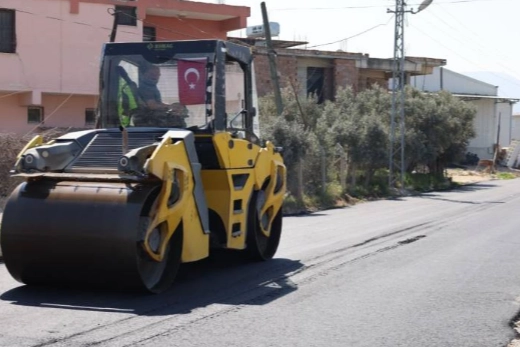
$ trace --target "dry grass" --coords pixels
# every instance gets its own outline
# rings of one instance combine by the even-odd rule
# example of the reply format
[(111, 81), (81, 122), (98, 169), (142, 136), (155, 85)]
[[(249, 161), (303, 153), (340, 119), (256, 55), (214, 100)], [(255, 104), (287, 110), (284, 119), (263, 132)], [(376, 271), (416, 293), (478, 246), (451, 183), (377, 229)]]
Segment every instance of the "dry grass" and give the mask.
[(448, 169), (447, 172), (448, 177), (451, 177), (453, 182), (464, 184), (473, 183), (492, 180), (495, 179), (509, 179), (516, 178), (520, 177), (520, 171), (518, 170), (500, 166), (497, 166), (495, 174), (485, 170), (472, 168), (464, 169)]
[(17, 185), (19, 184), (20, 180), (15, 178), (10, 177), (9, 171), (13, 168), (17, 156), (19, 152), (24, 146), (28, 139), (19, 137), (19, 135), (2, 133), (0, 136), (0, 146), (1, 150), (0, 161), (0, 209), (4, 208), (5, 200), (1, 198), (8, 196)]

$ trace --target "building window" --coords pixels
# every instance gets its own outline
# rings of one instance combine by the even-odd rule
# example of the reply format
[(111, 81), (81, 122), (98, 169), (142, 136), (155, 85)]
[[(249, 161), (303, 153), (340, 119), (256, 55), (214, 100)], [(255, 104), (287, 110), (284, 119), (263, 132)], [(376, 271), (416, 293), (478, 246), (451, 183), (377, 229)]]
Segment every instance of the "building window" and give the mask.
[(0, 9), (0, 53), (15, 53), (16, 49), (15, 21), (15, 11), (8, 9)]
[(42, 123), (43, 119), (43, 107), (28, 107), (28, 111), (27, 116), (28, 123)]
[(307, 67), (307, 97), (314, 97), (317, 99), (317, 103), (320, 104), (324, 102), (324, 93), (323, 93), (325, 69), (316, 67)]
[(143, 26), (143, 41), (156, 41), (156, 28), (154, 27), (145, 26), (144, 28)]
[(118, 24), (121, 25), (136, 26), (137, 24), (137, 14), (136, 7), (126, 6), (115, 6), (115, 11), (118, 12)]
[(96, 119), (96, 110), (93, 108), (89, 108), (85, 109), (85, 124), (90, 125), (95, 123)]

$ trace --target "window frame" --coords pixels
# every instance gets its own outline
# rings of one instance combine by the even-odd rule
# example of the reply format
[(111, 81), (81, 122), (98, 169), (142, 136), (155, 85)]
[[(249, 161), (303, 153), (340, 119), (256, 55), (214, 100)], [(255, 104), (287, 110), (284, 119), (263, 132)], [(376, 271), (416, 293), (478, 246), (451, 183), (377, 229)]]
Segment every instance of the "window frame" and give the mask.
[[(156, 27), (152, 26), (143, 26), (143, 42), (152, 42), (157, 41), (157, 38)], [(152, 31), (152, 35), (148, 35), (144, 32), (147, 30), (151, 30)], [(147, 39), (148, 38), (150, 39)]]
[[(44, 107), (40, 106), (28, 106), (27, 109), (27, 123), (30, 124), (40, 124), (44, 122)], [(30, 118), (30, 111), (33, 110), (39, 110), (40, 112), (38, 121), (32, 121)]]
[(0, 12), (9, 13), (12, 15), (11, 33), (11, 37), (10, 39), (11, 41), (9, 45), (10, 47), (7, 49), (3, 50), (1, 45), (0, 48), (0, 53), (16, 53), (17, 44), (16, 39), (16, 10), (12, 9), (4, 8), (0, 8)]
[[(96, 109), (94, 108), (85, 108), (85, 125), (94, 125), (96, 122)], [(89, 111), (90, 113), (91, 111), (93, 116), (92, 121), (90, 121), (88, 119), (88, 115)]]
[(306, 90), (307, 98), (313, 96), (317, 98), (317, 104), (322, 104), (325, 100), (324, 94), (325, 88), (325, 82), (326, 68), (317, 66), (307, 66), (306, 73), (307, 73), (306, 80)]
[[(118, 14), (118, 25), (133, 26), (137, 26), (137, 8), (134, 6), (115, 5), (115, 11), (118, 12), (123, 12), (123, 14)], [(131, 13), (127, 13), (124, 11), (127, 11)]]

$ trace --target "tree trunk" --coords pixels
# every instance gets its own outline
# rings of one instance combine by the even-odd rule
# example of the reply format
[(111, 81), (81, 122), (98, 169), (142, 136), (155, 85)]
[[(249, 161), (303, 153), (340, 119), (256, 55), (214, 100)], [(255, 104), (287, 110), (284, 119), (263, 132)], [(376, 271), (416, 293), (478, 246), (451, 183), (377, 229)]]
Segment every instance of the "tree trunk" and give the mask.
[(297, 165), (297, 180), (298, 184), (297, 185), (297, 191), (296, 198), (301, 202), (303, 202), (304, 192), (303, 172), (303, 159), (301, 159)]
[(321, 159), (321, 191), (322, 195), (325, 195), (327, 182), (326, 167), (327, 162), (326, 159), (326, 155), (323, 147), (320, 143), (319, 147)]
[(350, 178), (350, 185), (355, 188), (357, 181), (356, 169), (356, 165), (352, 162), (350, 162), (348, 166), (349, 170), (348, 169), (348, 174)]
[(346, 189), (347, 183), (347, 161), (345, 157), (344, 153), (341, 153), (340, 160), (340, 170), (339, 168), (340, 183), (343, 191), (347, 190)]
[(367, 189), (368, 189), (374, 175), (374, 172), (376, 172), (372, 169), (366, 169), (365, 173), (366, 175), (364, 184), (364, 188)]

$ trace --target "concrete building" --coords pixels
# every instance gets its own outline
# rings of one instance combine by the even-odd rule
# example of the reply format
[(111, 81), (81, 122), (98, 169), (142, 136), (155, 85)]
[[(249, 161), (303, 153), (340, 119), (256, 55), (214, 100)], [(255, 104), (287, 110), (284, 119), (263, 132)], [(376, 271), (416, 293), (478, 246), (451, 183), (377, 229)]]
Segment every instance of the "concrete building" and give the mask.
[(436, 92), (442, 90), (448, 91), (462, 99), (475, 105), (477, 109), (474, 126), (475, 125), (476, 137), (471, 140), (467, 150), (478, 155), (480, 159), (492, 159), (494, 152), (494, 146), (497, 141), (498, 126), (500, 125), (499, 143), (501, 147), (505, 147), (509, 146), (513, 138), (513, 105), (520, 99), (508, 98), (498, 96), (498, 87), (447, 69), (443, 67), (434, 68), (432, 75), (412, 77), (410, 83), (413, 87), (426, 92)]
[[(386, 88), (392, 75), (393, 59), (375, 58), (363, 53), (352, 53), (340, 51), (324, 51), (312, 49), (299, 49), (294, 47), (306, 44), (306, 42), (272, 41), (277, 55), (277, 67), (279, 72), (281, 87), (287, 87), (292, 88), (291, 83), (295, 86), (301, 96), (316, 95), (319, 101), (333, 100), (339, 87), (351, 86), (355, 91), (362, 90), (374, 84), (378, 84)], [(264, 40), (249, 38), (229, 38), (233, 40), (253, 46), (255, 53), (255, 67), (258, 96), (264, 96), (272, 91), (269, 63)], [(445, 65), (446, 61), (442, 59), (407, 57), (405, 68), (406, 76), (414, 76), (431, 74), (434, 68)]]
[(98, 83), (100, 56), (103, 43), (108, 41), (113, 23), (113, 16), (108, 12), (115, 9), (122, 12), (116, 41), (120, 42), (226, 38), (228, 31), (244, 28), (251, 9), (246, 7), (173, 0), (1, 0), (0, 8), (0, 132), (29, 133), (44, 127), (68, 127), (83, 128), (92, 126), (98, 94)]

